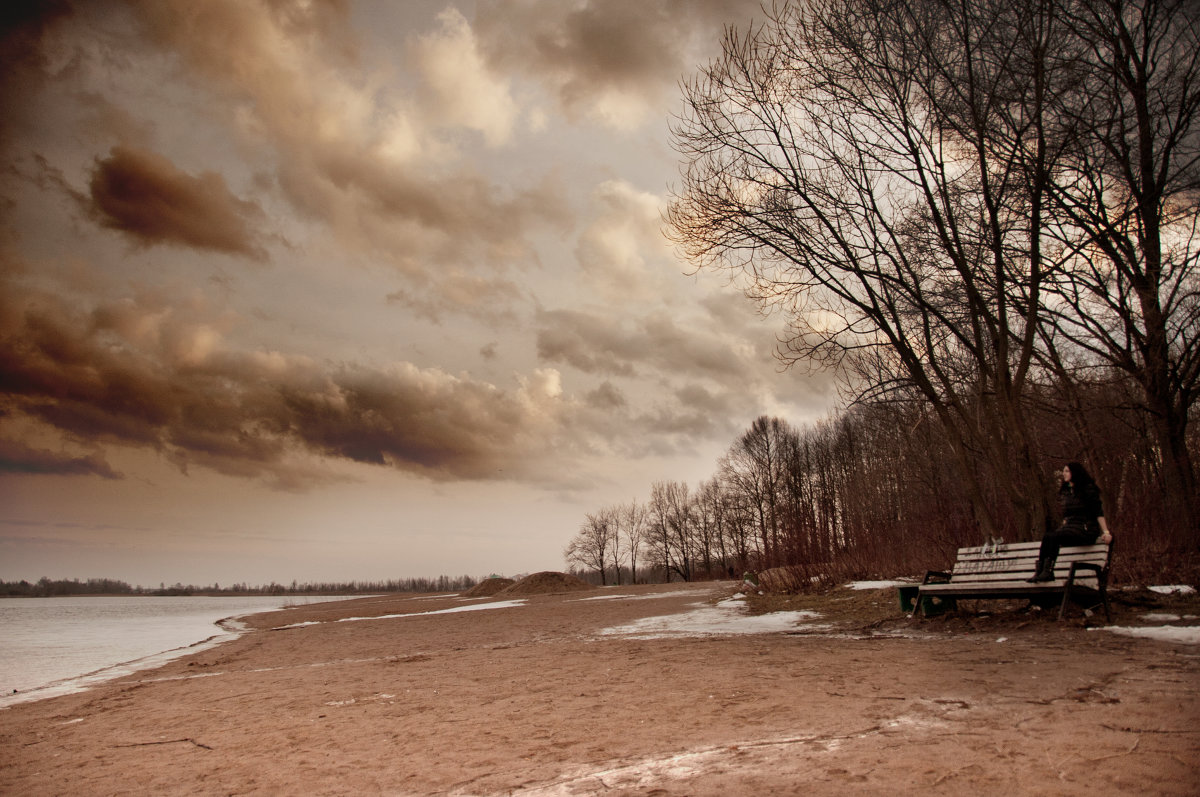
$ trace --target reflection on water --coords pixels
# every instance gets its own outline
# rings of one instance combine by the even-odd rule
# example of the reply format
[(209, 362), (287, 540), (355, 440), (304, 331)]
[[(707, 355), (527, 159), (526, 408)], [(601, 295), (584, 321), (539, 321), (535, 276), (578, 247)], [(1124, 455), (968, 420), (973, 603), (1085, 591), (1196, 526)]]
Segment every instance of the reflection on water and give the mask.
[[(337, 597), (269, 596), (213, 597), (193, 596), (167, 597), (148, 596), (78, 597), (0, 599), (0, 706), (75, 691), (92, 681), (109, 678), (196, 650), (188, 647), (211, 638), (213, 643), (234, 637), (235, 633), (217, 626), (217, 620), (299, 604), (341, 599)], [(96, 676), (81, 683), (73, 680), (90, 673)]]

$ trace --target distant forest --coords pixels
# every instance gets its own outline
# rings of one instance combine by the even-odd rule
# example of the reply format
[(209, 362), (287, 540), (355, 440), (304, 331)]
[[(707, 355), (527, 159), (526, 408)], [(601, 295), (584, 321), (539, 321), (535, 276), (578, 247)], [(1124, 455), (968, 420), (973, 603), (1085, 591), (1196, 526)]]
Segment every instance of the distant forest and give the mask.
[(449, 577), (444, 575), (436, 578), (413, 578), (379, 581), (323, 582), (292, 582), (288, 585), (272, 582), (266, 585), (252, 586), (245, 583), (237, 583), (224, 587), (216, 583), (209, 586), (186, 585), (179, 583), (168, 586), (162, 583), (156, 588), (133, 586), (123, 581), (103, 578), (54, 580), (44, 577), (33, 583), (25, 580), (12, 582), (0, 581), (0, 597), (38, 597), (96, 595), (146, 595), (169, 596), (205, 595), (369, 594), (374, 593), (463, 591), (475, 585), (478, 581), (470, 576)]
[[(842, 579), (917, 576), (949, 565), (958, 546), (979, 544), (996, 536), (1011, 542), (1039, 537), (1041, 531), (1022, 524), (1005, 493), (993, 488), (980, 497), (999, 529), (987, 532), (973, 513), (969, 486), (945, 433), (921, 404), (866, 403), (802, 429), (776, 417), (760, 417), (733, 442), (710, 478), (695, 486), (671, 480), (652, 482), (647, 499), (605, 506), (588, 513), (563, 553), (574, 573), (598, 584), (739, 578), (746, 572), (786, 566), (796, 589), (819, 587)], [(1045, 475), (1030, 487), (1051, 497), (1057, 488), (1054, 472), (1067, 460), (1084, 459), (1102, 488), (1106, 515), (1115, 537), (1113, 580), (1125, 583), (1200, 583), (1195, 532), (1163, 502), (1158, 455), (1137, 411), (1121, 407), (1116, 384), (1114, 393), (1089, 396), (1072, 423), (1063, 423), (1058, 404), (1045, 395), (1043, 406), (1028, 409)]]

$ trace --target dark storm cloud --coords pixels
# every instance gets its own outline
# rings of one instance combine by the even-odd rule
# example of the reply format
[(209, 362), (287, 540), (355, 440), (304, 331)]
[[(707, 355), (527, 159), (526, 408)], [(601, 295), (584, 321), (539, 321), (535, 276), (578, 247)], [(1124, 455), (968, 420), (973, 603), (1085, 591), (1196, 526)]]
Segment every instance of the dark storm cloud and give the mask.
[(0, 4), (0, 115), (6, 122), (0, 125), (0, 138), (13, 131), (14, 124), (23, 121), (24, 111), (28, 105), (28, 98), (40, 87), (45, 58), (42, 49), (42, 40), (48, 30), (57, 22), (69, 16), (71, 12), (70, 3), (50, 0), (7, 0)]
[[(193, 464), (230, 475), (260, 478), (277, 486), (296, 487), (319, 476), (315, 470), (306, 474), (295, 458), (303, 454), (395, 467), (438, 479), (490, 479), (503, 467), (506, 477), (521, 477), (557, 426), (557, 380), (546, 377), (510, 390), (408, 365), (385, 368), (321, 364), (304, 357), (230, 351), (212, 343), (212, 329), (165, 317), (163, 306), (107, 308), (85, 315), (74, 313), (51, 297), (24, 295), (0, 306), (0, 402), (10, 417), (39, 422), (75, 442), (91, 446), (114, 444), (154, 449), (184, 470)], [(27, 450), (12, 453), (13, 468), (26, 461), (27, 472), (47, 472), (54, 463), (42, 456), (42, 471), (36, 471), (37, 457)], [(92, 459), (93, 472), (103, 475), (102, 459)]]
[(154, 153), (128, 147), (113, 147), (108, 157), (98, 160), (90, 182), (90, 213), (101, 225), (122, 232), (142, 245), (171, 244), (246, 256), (256, 260), (266, 260), (266, 252), (256, 240), (258, 236), (250, 222), (261, 222), (266, 216), (255, 203), (237, 198), (231, 193), (220, 175), (209, 171), (193, 176), (180, 171), (168, 160)]
[(77, 456), (41, 449), (36, 449), (17, 441), (0, 439), (0, 472), (32, 474), (65, 475), (93, 475), (108, 479), (119, 479), (124, 477), (109, 465), (102, 454), (95, 453), (84, 456)]

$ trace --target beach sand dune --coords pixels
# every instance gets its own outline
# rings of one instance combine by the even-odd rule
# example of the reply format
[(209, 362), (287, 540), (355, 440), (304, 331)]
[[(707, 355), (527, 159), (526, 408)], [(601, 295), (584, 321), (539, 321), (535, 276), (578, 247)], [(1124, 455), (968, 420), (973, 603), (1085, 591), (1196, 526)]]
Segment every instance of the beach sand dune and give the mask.
[[(1194, 794), (1200, 779), (1200, 670), (1195, 649), (1040, 620), (1001, 629), (909, 620), (895, 611), (895, 589), (825, 600), (874, 601), (887, 622), (844, 624), (831, 615), (782, 614), (748, 634), (735, 632), (744, 606), (728, 599), (732, 584), (675, 584), (469, 600), (461, 596), (386, 596), (298, 607), (248, 618), (252, 630), (228, 643), (80, 693), (0, 710), (0, 794), (574, 795), (579, 794), (729, 795), (774, 794)], [(695, 622), (716, 612), (725, 618), (710, 634)], [(650, 627), (656, 634), (632, 635), (619, 630)]]
[(516, 583), (513, 579), (502, 577), (490, 577), (483, 580), (463, 593), (463, 597), (490, 597), (510, 586)]
[(512, 595), (534, 595), (593, 590), (597, 588), (573, 575), (552, 571), (545, 571), (529, 575), (504, 588), (497, 594)]

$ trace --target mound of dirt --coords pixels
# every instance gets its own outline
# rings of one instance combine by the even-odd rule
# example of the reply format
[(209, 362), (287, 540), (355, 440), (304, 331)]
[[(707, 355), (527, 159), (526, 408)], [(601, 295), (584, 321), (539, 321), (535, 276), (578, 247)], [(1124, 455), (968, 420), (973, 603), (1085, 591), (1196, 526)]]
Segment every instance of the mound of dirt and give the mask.
[(498, 594), (509, 595), (522, 595), (547, 594), (596, 589), (596, 587), (574, 576), (559, 572), (546, 571), (532, 574), (504, 589)]
[(482, 581), (462, 594), (465, 597), (489, 597), (515, 584), (515, 580), (509, 578), (499, 577), (490, 577)]

